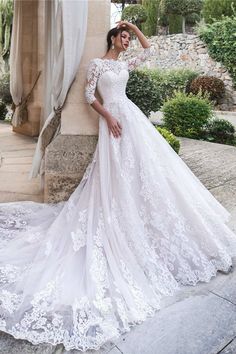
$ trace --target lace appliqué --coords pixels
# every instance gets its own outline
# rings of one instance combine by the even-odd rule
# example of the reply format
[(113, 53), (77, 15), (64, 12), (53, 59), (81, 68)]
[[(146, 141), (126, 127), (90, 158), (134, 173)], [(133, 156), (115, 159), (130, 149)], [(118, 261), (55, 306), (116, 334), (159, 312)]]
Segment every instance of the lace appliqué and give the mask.
[(144, 48), (140, 54), (139, 54), (133, 58), (127, 60), (127, 63), (128, 71), (131, 71), (135, 69), (147, 60), (151, 56), (156, 54), (156, 50), (154, 46), (152, 45), (151, 44), (148, 48)]
[(86, 245), (87, 229), (87, 213), (88, 213), (87, 209), (83, 210), (84, 211), (79, 212), (78, 219), (78, 228), (74, 231), (71, 232), (71, 235), (73, 243), (73, 247), (74, 251), (78, 251), (83, 247)]
[(22, 296), (10, 292), (6, 290), (2, 290), (0, 294), (0, 303), (1, 305), (9, 314), (13, 314), (17, 309), (20, 305), (22, 301)]
[(120, 71), (125, 69), (129, 71), (133, 70), (146, 61), (148, 58), (156, 53), (155, 47), (151, 45), (151, 46), (142, 50), (142, 52), (135, 57), (127, 60), (127, 61), (107, 59), (103, 59), (97, 58), (91, 60), (88, 67), (87, 74), (87, 78), (85, 88), (85, 98), (88, 104), (92, 104), (96, 100), (95, 93), (97, 83), (102, 74), (107, 71), (111, 71), (119, 75)]

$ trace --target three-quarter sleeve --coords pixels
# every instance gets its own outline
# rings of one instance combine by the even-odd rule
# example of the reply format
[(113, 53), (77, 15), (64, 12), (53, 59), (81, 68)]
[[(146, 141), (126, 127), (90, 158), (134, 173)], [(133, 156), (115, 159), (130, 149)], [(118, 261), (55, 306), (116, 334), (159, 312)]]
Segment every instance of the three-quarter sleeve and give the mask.
[(85, 88), (85, 98), (88, 103), (91, 104), (96, 100), (95, 93), (97, 83), (100, 73), (99, 66), (96, 60), (94, 59), (92, 59), (89, 64), (87, 72), (87, 78)]
[(131, 71), (138, 67), (141, 64), (147, 59), (153, 55), (156, 54), (156, 50), (154, 46), (150, 45), (149, 47), (143, 49), (142, 52), (133, 58), (127, 60), (128, 71)]

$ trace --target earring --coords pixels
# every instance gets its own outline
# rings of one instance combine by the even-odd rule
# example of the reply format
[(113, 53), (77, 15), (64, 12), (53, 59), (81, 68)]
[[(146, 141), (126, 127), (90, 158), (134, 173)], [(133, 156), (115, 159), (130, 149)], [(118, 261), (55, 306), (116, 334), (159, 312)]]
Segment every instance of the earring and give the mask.
[(114, 50), (115, 46), (114, 47), (114, 43), (112, 43), (111, 49)]

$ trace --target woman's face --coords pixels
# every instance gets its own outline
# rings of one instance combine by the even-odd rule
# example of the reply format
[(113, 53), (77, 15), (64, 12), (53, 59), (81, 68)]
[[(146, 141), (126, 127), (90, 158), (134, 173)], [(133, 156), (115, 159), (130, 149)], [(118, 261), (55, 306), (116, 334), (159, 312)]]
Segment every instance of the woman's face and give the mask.
[(129, 46), (130, 40), (130, 36), (129, 32), (128, 32), (124, 30), (125, 31), (123, 31), (117, 35), (118, 36), (114, 38), (114, 44), (117, 49), (121, 51), (126, 51)]

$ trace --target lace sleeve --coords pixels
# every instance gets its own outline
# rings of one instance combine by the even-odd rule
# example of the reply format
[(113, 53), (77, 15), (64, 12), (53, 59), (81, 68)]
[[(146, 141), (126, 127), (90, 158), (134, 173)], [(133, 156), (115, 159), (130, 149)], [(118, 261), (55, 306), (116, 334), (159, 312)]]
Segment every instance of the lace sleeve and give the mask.
[(142, 52), (135, 57), (127, 60), (128, 70), (131, 71), (133, 70), (141, 64), (148, 58), (156, 53), (155, 47), (151, 45), (147, 48), (144, 48)]
[(94, 59), (90, 61), (87, 72), (87, 77), (85, 89), (85, 98), (88, 103), (91, 104), (96, 100), (96, 98), (94, 94), (95, 92), (97, 83), (100, 73), (99, 67), (96, 61)]

